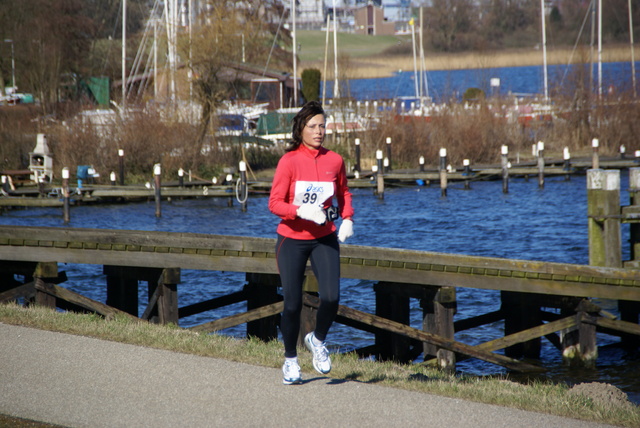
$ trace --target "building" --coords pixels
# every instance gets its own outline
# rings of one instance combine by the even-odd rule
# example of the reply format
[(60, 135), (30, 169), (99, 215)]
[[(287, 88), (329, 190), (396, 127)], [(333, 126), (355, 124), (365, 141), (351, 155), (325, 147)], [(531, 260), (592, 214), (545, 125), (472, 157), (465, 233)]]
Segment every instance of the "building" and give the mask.
[(354, 11), (354, 19), (355, 27), (354, 32), (357, 34), (380, 35), (391, 35), (395, 34), (395, 23), (387, 20), (384, 15), (384, 9), (372, 4), (367, 5), (359, 8)]

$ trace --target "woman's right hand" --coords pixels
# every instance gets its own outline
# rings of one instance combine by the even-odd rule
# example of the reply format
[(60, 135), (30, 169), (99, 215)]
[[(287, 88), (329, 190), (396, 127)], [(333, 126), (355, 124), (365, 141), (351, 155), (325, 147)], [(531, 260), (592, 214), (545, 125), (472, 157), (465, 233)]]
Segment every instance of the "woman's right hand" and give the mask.
[(320, 225), (324, 224), (326, 221), (326, 215), (324, 211), (319, 205), (311, 204), (302, 204), (297, 210), (297, 215), (301, 218), (307, 220), (312, 221)]

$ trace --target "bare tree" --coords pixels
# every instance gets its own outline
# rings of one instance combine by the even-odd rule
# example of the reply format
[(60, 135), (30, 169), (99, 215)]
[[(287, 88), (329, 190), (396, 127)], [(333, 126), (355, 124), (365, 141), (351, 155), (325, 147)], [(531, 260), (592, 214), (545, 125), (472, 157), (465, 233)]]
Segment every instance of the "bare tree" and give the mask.
[(428, 39), (436, 50), (450, 52), (464, 50), (473, 46), (473, 35), (479, 15), (473, 1), (469, 0), (433, 0), (432, 6), (429, 8), (425, 18), (428, 31)]

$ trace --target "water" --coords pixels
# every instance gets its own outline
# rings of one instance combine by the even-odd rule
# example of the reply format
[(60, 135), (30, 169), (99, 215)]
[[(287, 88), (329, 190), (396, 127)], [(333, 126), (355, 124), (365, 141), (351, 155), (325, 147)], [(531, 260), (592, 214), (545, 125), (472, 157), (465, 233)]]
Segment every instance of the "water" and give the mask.
[[(436, 103), (445, 102), (451, 98), (460, 100), (463, 94), (468, 88), (475, 87), (484, 90), (486, 94), (505, 96), (509, 94), (542, 94), (544, 90), (544, 72), (542, 66), (527, 66), (523, 67), (510, 67), (427, 71), (428, 93)], [(348, 83), (349, 93), (352, 98), (359, 101), (383, 99), (393, 99), (397, 97), (415, 97), (414, 70), (402, 70), (387, 78), (363, 79), (349, 79)], [(602, 63), (602, 87), (604, 92), (619, 93), (629, 91), (632, 86), (632, 72), (630, 62)], [(550, 65), (548, 69), (548, 89), (565, 86), (571, 82), (571, 71), (576, 66)], [(333, 97), (333, 82), (327, 82), (327, 97)], [(493, 78), (501, 79), (499, 87), (492, 88), (490, 83)], [(597, 65), (594, 65), (593, 75), (595, 80), (594, 89), (597, 85)], [(636, 69), (640, 71), (640, 62), (636, 62)]]
[[(576, 176), (569, 180), (547, 177), (544, 189), (539, 189), (536, 180), (511, 179), (508, 194), (503, 194), (501, 182), (474, 182), (470, 191), (463, 190), (462, 184), (451, 184), (446, 198), (441, 197), (439, 187), (410, 187), (386, 189), (384, 200), (373, 197), (371, 189), (354, 189), (355, 233), (349, 244), (402, 248), (448, 253), (581, 264), (588, 264), (588, 248), (585, 176)], [(223, 199), (182, 200), (163, 204), (161, 218), (156, 218), (154, 202), (145, 203), (72, 207), (70, 227), (203, 233), (263, 237), (274, 237), (278, 218), (268, 213), (266, 197), (256, 197), (249, 200), (248, 212), (243, 213), (237, 204), (230, 209)], [(543, 338), (542, 363), (551, 369), (548, 378), (564, 382), (597, 381), (612, 383), (627, 392), (633, 401), (640, 402), (639, 355), (629, 355), (613, 345), (619, 340), (599, 333), (600, 350), (596, 369), (571, 369), (562, 366), (560, 353)], [(180, 307), (240, 290), (245, 282), (244, 273), (185, 271), (178, 289)], [(106, 300), (106, 281), (101, 266), (65, 264), (60, 269), (66, 271), (69, 279), (63, 286), (101, 302)], [(458, 311), (456, 320), (499, 309), (500, 301), (498, 291), (458, 288)], [(61, 209), (8, 210), (0, 215), (0, 224), (12, 225), (64, 227)], [(342, 304), (371, 313), (376, 306), (372, 282), (342, 279)], [(373, 335), (335, 324), (330, 333), (330, 347), (335, 351), (346, 351), (373, 343)], [(456, 339), (472, 345), (500, 337), (504, 331), (502, 321), (497, 323), (458, 333)], [(245, 310), (245, 305), (239, 304), (231, 307), (182, 319), (181, 326), (187, 327)], [(474, 359), (457, 364), (461, 372), (477, 375), (499, 374), (506, 372), (500, 367)], [(421, 311), (416, 300), (412, 300), (412, 326), (419, 328)], [(140, 314), (148, 298), (145, 286), (140, 286)], [(627, 174), (622, 173), (622, 202), (627, 201)], [(616, 304), (610, 301), (598, 301), (606, 310), (616, 313)], [(226, 330), (226, 334), (241, 336), (245, 333), (244, 326)], [(623, 242), (628, 242), (628, 227), (623, 226)], [(628, 248), (623, 248), (623, 258), (628, 258)]]

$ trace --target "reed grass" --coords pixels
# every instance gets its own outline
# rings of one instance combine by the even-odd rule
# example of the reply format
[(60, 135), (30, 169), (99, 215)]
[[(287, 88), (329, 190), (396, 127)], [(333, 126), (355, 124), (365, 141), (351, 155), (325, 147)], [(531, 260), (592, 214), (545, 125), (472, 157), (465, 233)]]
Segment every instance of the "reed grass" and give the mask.
[[(332, 356), (334, 362), (331, 374), (333, 378), (374, 384), (503, 406), (628, 427), (640, 426), (640, 411), (637, 406), (630, 404), (610, 403), (606, 405), (584, 396), (569, 394), (567, 385), (539, 381), (523, 384), (513, 382), (503, 377), (479, 377), (452, 375), (418, 364), (410, 365), (362, 360), (352, 353), (339, 353)], [(282, 364), (282, 345), (276, 341), (266, 343), (255, 339), (237, 339), (217, 334), (198, 334), (173, 325), (163, 326), (117, 317), (111, 320), (105, 320), (99, 316), (56, 311), (36, 306), (25, 307), (14, 304), (1, 304), (0, 309), (0, 322), (47, 330), (93, 337), (100, 339), (208, 357), (219, 358), (261, 366), (277, 368)], [(313, 369), (310, 360), (302, 358), (301, 365), (303, 372), (312, 373)], [(40, 426), (36, 425), (12, 425), (17, 426)]]
[[(397, 47), (411, 42), (410, 36), (403, 35), (391, 36), (376, 36), (338, 33), (338, 56), (343, 55), (349, 57), (349, 71), (348, 78), (378, 78), (391, 76), (399, 70), (414, 70), (413, 55), (395, 54)], [(437, 53), (425, 51), (426, 71), (447, 70), (474, 69), (543, 65), (543, 52), (538, 46), (529, 48), (450, 53)], [(297, 39), (302, 49), (298, 52), (300, 60), (298, 69), (300, 73), (306, 68), (316, 68), (324, 71), (326, 35), (323, 31), (301, 31), (297, 32)], [(584, 60), (587, 47), (583, 46), (575, 50), (570, 47), (547, 48), (547, 64), (557, 64), (578, 63)], [(629, 45), (608, 45), (603, 48), (603, 62), (629, 61), (632, 57)], [(334, 80), (333, 53), (333, 40), (330, 35), (327, 57), (328, 64), (326, 78)], [(635, 58), (640, 57), (640, 48), (635, 48)], [(339, 69), (338, 74), (344, 74)]]
[[(486, 69), (504, 67), (539, 66), (543, 64), (543, 55), (541, 50), (531, 48), (525, 49), (496, 51), (425, 54), (426, 71), (474, 69)], [(414, 71), (414, 63), (412, 55), (391, 55), (378, 54), (364, 57), (355, 56), (350, 58), (351, 73), (348, 77), (352, 79), (389, 77), (400, 70), (407, 71)], [(603, 62), (621, 62), (630, 60), (631, 53), (628, 47), (618, 46), (610, 46), (603, 54)], [(568, 64), (572, 54), (572, 50), (567, 48), (548, 49), (547, 60), (549, 65), (560, 64)], [(324, 61), (316, 60), (301, 61), (299, 69), (316, 68), (323, 70)], [(328, 66), (326, 79), (334, 79), (333, 68)], [(580, 62), (581, 55), (574, 54), (571, 63), (575, 64)], [(640, 48), (636, 48), (635, 53), (637, 58), (640, 54)]]

